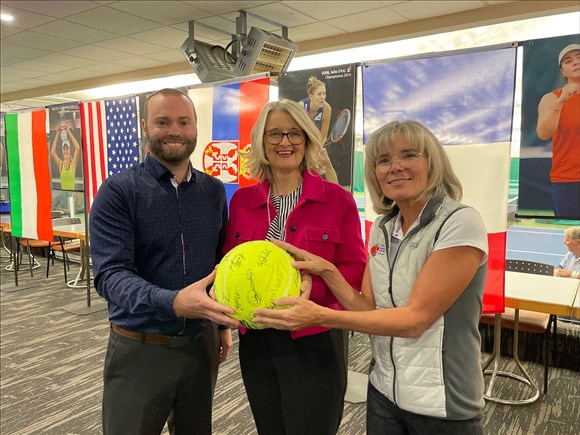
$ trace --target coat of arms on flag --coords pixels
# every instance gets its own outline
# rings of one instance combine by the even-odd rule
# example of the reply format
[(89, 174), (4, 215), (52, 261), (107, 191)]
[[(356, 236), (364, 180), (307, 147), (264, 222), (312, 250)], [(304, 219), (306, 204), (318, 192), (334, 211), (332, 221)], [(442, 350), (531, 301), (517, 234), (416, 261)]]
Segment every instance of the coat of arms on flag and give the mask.
[(204, 172), (217, 178), (226, 183), (237, 182), (239, 170), (238, 141), (215, 141), (208, 144), (205, 148), (203, 158), (203, 168)]

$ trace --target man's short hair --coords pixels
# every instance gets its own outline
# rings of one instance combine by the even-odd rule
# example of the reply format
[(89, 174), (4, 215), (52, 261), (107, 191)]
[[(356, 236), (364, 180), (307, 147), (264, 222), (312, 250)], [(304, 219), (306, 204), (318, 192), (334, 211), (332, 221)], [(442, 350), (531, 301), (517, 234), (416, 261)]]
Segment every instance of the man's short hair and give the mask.
[(147, 96), (146, 100), (145, 100), (142, 119), (146, 122), (148, 113), (147, 108), (149, 100), (153, 97), (157, 95), (166, 96), (182, 96), (189, 100), (192, 105), (193, 110), (196, 121), (197, 119), (196, 111), (192, 100), (190, 98), (186, 93), (178, 89), (174, 88), (165, 88), (152, 93)]

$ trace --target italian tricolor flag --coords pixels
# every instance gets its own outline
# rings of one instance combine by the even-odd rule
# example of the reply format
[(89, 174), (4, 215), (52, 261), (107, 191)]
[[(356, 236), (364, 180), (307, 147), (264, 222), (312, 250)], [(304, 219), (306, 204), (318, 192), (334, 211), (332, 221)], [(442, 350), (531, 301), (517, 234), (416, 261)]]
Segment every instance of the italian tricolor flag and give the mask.
[(6, 139), (9, 180), (9, 187), (11, 206), (11, 230), (13, 236), (42, 240), (53, 240), (53, 234), (51, 212), (51, 194), (49, 160), (47, 137), (46, 132), (46, 110), (41, 110), (5, 114)]

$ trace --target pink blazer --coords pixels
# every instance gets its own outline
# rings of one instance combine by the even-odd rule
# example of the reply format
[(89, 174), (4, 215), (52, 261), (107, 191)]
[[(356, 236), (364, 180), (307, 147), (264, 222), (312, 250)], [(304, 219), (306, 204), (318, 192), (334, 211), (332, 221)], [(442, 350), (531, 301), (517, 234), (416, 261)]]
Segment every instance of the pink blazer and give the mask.
[[(290, 214), (286, 223), (285, 240), (294, 245), (326, 259), (336, 265), (345, 278), (355, 289), (360, 290), (366, 261), (366, 256), (361, 234), (361, 224), (356, 204), (351, 194), (339, 185), (325, 181), (318, 175), (304, 172), (302, 194), (295, 208)], [(274, 206), (268, 199), (270, 183), (266, 180), (258, 184), (237, 190), (232, 197), (229, 208), (229, 222), (227, 226), (224, 254), (239, 244), (253, 240), (264, 240), (269, 226), (267, 206), (272, 220), (276, 214)], [(310, 299), (320, 305), (339, 310), (343, 308), (320, 277), (314, 275)], [(316, 334), (329, 329), (320, 327), (310, 327), (292, 333), (293, 338)]]

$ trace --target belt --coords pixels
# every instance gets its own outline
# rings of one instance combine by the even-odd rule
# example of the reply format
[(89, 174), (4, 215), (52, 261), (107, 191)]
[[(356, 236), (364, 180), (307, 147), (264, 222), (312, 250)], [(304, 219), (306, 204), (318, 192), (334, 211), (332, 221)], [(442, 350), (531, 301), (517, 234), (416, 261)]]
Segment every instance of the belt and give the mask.
[(119, 334), (126, 337), (143, 343), (164, 345), (172, 347), (182, 347), (190, 344), (198, 334), (194, 335), (173, 336), (153, 334), (149, 333), (127, 330), (111, 323), (111, 328)]

